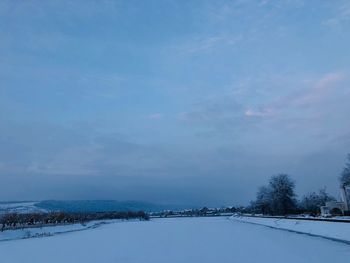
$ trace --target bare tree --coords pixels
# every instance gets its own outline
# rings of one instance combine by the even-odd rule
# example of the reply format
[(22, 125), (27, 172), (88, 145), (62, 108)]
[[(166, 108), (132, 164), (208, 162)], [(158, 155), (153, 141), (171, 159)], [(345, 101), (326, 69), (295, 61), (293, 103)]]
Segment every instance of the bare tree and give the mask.
[(271, 204), (272, 198), (270, 188), (266, 186), (263, 186), (259, 188), (259, 189), (256, 196), (256, 200), (253, 204), (253, 209), (256, 211), (254, 212), (265, 214), (270, 214), (271, 212)]
[(252, 202), (249, 208), (252, 212), (258, 213), (278, 215), (285, 215), (296, 211), (297, 204), (294, 191), (295, 185), (291, 179), (289, 175), (283, 174), (279, 174), (271, 177), (267, 186), (260, 187), (257, 193), (256, 200)]
[(294, 191), (295, 185), (294, 181), (292, 181), (289, 175), (285, 174), (278, 174), (280, 175), (272, 176), (269, 182), (269, 190), (271, 194), (271, 210), (273, 214), (278, 215), (284, 215), (292, 213), (296, 210), (296, 201), (295, 196), (296, 196)]
[(341, 174), (340, 179), (342, 185), (345, 186), (346, 184), (346, 186), (350, 185), (350, 154), (348, 154), (347, 158), (347, 162)]
[(334, 197), (327, 193), (325, 188), (324, 188), (318, 191), (318, 193), (314, 192), (309, 193), (303, 196), (302, 201), (301, 199), (300, 206), (301, 210), (303, 210), (307, 212), (315, 213), (316, 214), (320, 212), (320, 207), (325, 205), (327, 201), (333, 201), (337, 200)]

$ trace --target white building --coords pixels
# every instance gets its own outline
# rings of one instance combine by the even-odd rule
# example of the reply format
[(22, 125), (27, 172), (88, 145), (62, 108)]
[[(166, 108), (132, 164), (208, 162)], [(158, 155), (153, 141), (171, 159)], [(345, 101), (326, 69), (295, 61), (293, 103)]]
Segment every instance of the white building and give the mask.
[(326, 205), (321, 207), (321, 215), (323, 216), (338, 215), (350, 215), (350, 186), (342, 186), (340, 189), (341, 197), (341, 201), (335, 201), (327, 202)]

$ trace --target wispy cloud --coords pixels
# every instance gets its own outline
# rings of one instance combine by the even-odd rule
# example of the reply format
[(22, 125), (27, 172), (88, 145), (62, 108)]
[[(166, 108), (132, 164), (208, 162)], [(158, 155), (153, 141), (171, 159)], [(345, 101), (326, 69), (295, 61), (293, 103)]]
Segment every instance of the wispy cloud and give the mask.
[[(192, 110), (180, 113), (178, 117), (183, 122), (188, 124), (195, 125), (211, 130), (211, 135), (226, 135), (231, 136), (234, 132), (236, 139), (245, 136), (244, 133), (260, 130), (281, 133), (291, 130), (297, 130), (302, 127), (308, 131), (298, 133), (301, 137), (307, 133), (311, 136), (319, 136), (316, 134), (327, 133), (327, 125), (325, 121), (331, 113), (341, 115), (344, 109), (333, 105), (334, 101), (338, 101), (346, 95), (347, 85), (347, 74), (339, 72), (325, 74), (313, 79), (305, 81), (305, 77), (300, 77), (295, 83), (300, 85), (296, 92), (291, 92), (288, 95), (269, 98), (266, 96), (253, 103), (249, 101), (249, 97), (238, 100), (238, 96), (223, 96), (214, 100), (203, 102), (194, 106)], [(277, 87), (283, 87), (285, 84), (281, 76), (278, 78), (279, 84)], [(284, 81), (290, 81), (291, 77), (288, 75)], [(270, 81), (275, 81), (277, 78), (271, 78)]]
[(146, 118), (152, 120), (159, 120), (163, 118), (164, 116), (164, 114), (160, 113), (152, 113), (154, 114), (147, 115)]
[[(273, 99), (268, 103), (264, 105), (259, 105), (262, 109), (257, 113), (263, 113), (260, 115), (271, 115), (272, 112), (275, 115), (277, 115), (283, 111), (288, 110), (299, 109), (303, 107), (314, 107), (316, 106), (325, 100), (329, 99), (333, 95), (338, 93), (339, 88), (344, 89), (344, 83), (348, 78), (345, 73), (338, 72), (334, 72), (325, 74), (313, 80), (309, 80), (305, 82), (304, 78), (296, 82), (303, 88), (298, 88), (298, 92), (291, 92), (290, 94)], [(280, 86), (285, 85), (281, 81)]]
[(343, 24), (343, 23), (347, 23), (350, 22), (350, 2), (348, 1), (341, 1), (343, 2), (339, 5), (336, 5), (336, 9), (335, 14), (334, 16), (328, 19), (323, 22), (323, 25), (333, 27), (339, 26)]
[(230, 119), (234, 119), (242, 115), (243, 109), (240, 103), (237, 102), (233, 96), (225, 95), (227, 96), (222, 96), (200, 102), (195, 104), (191, 110), (178, 114), (178, 118), (182, 121), (189, 123), (205, 124), (205, 123), (226, 121)]
[(243, 39), (242, 35), (232, 36), (227, 36), (217, 35), (215, 36), (211, 36), (196, 38), (195, 39), (187, 40), (183, 43), (176, 44), (176, 45), (172, 47), (174, 48), (182, 53), (189, 54), (203, 53), (207, 53), (224, 48), (231, 47), (237, 44), (241, 41), (243, 40)]
[(36, 16), (30, 19), (40, 19), (49, 17), (54, 16), (59, 19), (70, 19), (66, 22), (71, 23), (77, 19), (84, 19), (89, 18), (103, 14), (107, 14), (114, 13), (120, 10), (120, 5), (115, 1), (106, 0), (96, 1), (83, 1), (79, 0), (75, 1), (50, 1), (44, 2), (33, 0), (17, 2), (6, 0), (0, 2), (0, 14), (11, 16), (15, 16), (32, 13), (36, 13)]
[(118, 97), (123, 89), (123, 85), (127, 82), (127, 78), (123, 76), (116, 74), (107, 73), (103, 74), (88, 74), (84, 73), (80, 74), (76, 81), (78, 87), (84, 87), (83, 93), (82, 95), (87, 98), (97, 98), (114, 99)]
[(298, 106), (308, 106), (321, 101), (322, 99), (326, 98), (328, 94), (332, 92), (332, 90), (337, 88), (338, 84), (342, 81), (346, 79), (346, 76), (342, 73), (330, 73), (323, 76), (312, 85), (312, 87), (306, 90), (305, 93), (295, 97), (294, 100), (291, 100), (291, 104)]
[(271, 109), (256, 110), (252, 109), (247, 109), (244, 114), (246, 115), (244, 116), (251, 117), (266, 117), (273, 116), (274, 114), (273, 110)]

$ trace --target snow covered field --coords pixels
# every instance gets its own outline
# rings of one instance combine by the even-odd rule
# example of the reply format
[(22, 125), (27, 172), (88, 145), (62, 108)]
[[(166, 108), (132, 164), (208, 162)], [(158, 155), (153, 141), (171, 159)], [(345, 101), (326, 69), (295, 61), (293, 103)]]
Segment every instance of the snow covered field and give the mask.
[(184, 218), (154, 219), (147, 221), (118, 222), (82, 231), (69, 233), (48, 237), (0, 242), (0, 262), (7, 263), (21, 263), (25, 262), (42, 263), (63, 263), (136, 263), (145, 262), (149, 263), (210, 262), (239, 262), (298, 263), (349, 262), (350, 254), (350, 246), (345, 244), (324, 239), (270, 228), (263, 226), (234, 221), (224, 217), (214, 218)]
[(279, 229), (294, 231), (323, 237), (350, 242), (350, 223), (340, 223), (320, 221), (313, 221), (299, 220), (287, 219), (265, 218), (254, 217), (238, 216), (232, 216), (230, 219), (242, 222), (257, 224), (271, 227)]
[(3, 232), (0, 232), (0, 241), (6, 241), (20, 239), (36, 237), (45, 237), (70, 232), (74, 232), (83, 230), (91, 228), (96, 228), (103, 224), (108, 224), (122, 220), (108, 220), (106, 221), (92, 221), (87, 223), (83, 225), (78, 223), (76, 224), (58, 225), (52, 226), (36, 227), (19, 229), (11, 230), (7, 230)]

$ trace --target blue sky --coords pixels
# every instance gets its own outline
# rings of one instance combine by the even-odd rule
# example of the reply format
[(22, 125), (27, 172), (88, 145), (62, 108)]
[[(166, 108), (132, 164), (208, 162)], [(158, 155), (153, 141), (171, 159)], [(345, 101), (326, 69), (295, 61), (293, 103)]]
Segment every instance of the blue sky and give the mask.
[(202, 1), (10, 1), (0, 0), (0, 7), (0, 195), (2, 200), (39, 199), (142, 199), (155, 202), (209, 204), (244, 204), (254, 197), (256, 188), (274, 174), (283, 172), (291, 174), (296, 181), (299, 195), (326, 186), (331, 193), (337, 195), (338, 177), (344, 163), (346, 153), (350, 152), (350, 51), (350, 2), (341, 0), (325, 1), (288, 0), (282, 1), (264, 0)]

